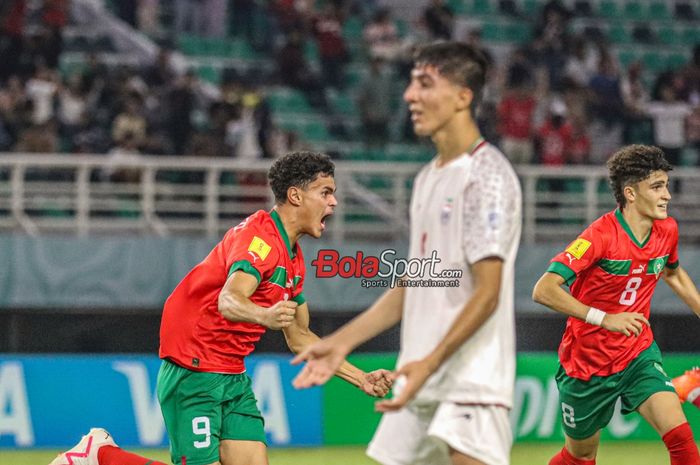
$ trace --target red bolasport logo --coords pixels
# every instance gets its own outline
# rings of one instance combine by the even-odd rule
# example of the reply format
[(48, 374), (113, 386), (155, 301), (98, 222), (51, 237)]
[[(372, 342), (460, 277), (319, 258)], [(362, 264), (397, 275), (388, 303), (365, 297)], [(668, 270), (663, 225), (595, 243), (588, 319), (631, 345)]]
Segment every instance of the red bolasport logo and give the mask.
[(438, 271), (437, 265), (441, 262), (436, 251), (432, 251), (430, 258), (415, 258), (409, 259), (397, 258), (397, 250), (390, 249), (384, 250), (379, 257), (371, 255), (366, 255), (361, 251), (357, 251), (354, 256), (341, 256), (337, 250), (329, 249), (320, 249), (316, 258), (311, 263), (316, 269), (315, 277), (320, 278), (330, 278), (338, 276), (342, 278), (362, 278), (361, 283), (363, 288), (378, 287), (458, 287), (463, 271), (459, 269), (445, 269)]

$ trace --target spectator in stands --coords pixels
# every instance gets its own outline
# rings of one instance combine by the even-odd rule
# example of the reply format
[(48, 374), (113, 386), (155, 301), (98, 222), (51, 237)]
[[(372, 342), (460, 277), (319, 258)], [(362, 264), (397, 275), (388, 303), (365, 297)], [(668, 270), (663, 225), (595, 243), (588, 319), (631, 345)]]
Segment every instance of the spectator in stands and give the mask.
[(200, 0), (174, 0), (174, 21), (175, 35), (178, 36), (185, 34), (203, 35), (204, 30), (203, 23), (203, 10)]
[(126, 99), (124, 103), (124, 109), (114, 120), (112, 127), (112, 139), (116, 145), (121, 146), (124, 138), (128, 136), (130, 144), (135, 143), (137, 147), (145, 139), (147, 126), (146, 121), (142, 113), (142, 99), (140, 95), (132, 92)]
[(688, 150), (690, 157), (695, 160), (696, 165), (700, 166), (700, 104), (696, 104), (686, 119), (687, 135)]
[(327, 5), (322, 14), (312, 19), (312, 29), (318, 45), (319, 54), (324, 83), (327, 86), (340, 90), (344, 87), (344, 74), (345, 66), (349, 60), (349, 55), (345, 41), (342, 32), (342, 19), (340, 10), (332, 5)]
[(681, 162), (681, 156), (682, 150), (686, 143), (685, 123), (686, 119), (691, 113), (691, 107), (685, 102), (679, 99), (673, 86), (671, 75), (661, 75), (658, 80), (652, 101), (646, 106), (647, 114), (653, 119), (654, 137), (655, 144), (662, 148), (668, 161), (674, 166), (678, 166)]
[(357, 105), (362, 122), (364, 142), (367, 148), (383, 148), (388, 139), (388, 133), (391, 116), (395, 113), (392, 96), (395, 85), (394, 79), (390, 70), (381, 59), (376, 57), (371, 59), (369, 72), (360, 85), (358, 89)]
[(587, 125), (585, 120), (582, 115), (572, 113), (569, 118), (571, 127), (571, 135), (570, 144), (568, 148), (567, 164), (583, 165), (590, 164), (590, 155), (591, 143), (590, 138), (587, 133)]
[(49, 122), (54, 116), (55, 100), (57, 96), (58, 85), (59, 79), (56, 73), (40, 63), (36, 68), (34, 75), (26, 84), (26, 92), (27, 98), (31, 101), (33, 110), (32, 117), (32, 124), (39, 125)]
[(16, 152), (31, 153), (39, 153), (48, 154), (57, 152), (59, 148), (56, 126), (54, 121), (48, 121), (41, 124), (37, 124), (29, 126), (20, 133), (18, 142), (14, 149)]
[(219, 38), (223, 38), (226, 36), (227, 28), (227, 12), (228, 4), (227, 0), (200, 0), (200, 7), (202, 10), (202, 19), (201, 28), (198, 35)]
[(139, 0), (137, 12), (137, 26), (140, 31), (152, 37), (160, 35), (162, 30), (159, 18), (160, 10), (160, 0)]
[(68, 79), (67, 83), (59, 86), (58, 95), (58, 104), (57, 113), (59, 126), (58, 128), (62, 141), (62, 145), (67, 151), (72, 152), (74, 143), (74, 137), (79, 133), (86, 123), (86, 116), (87, 105), (86, 96), (83, 92), (81, 82), (81, 78), (79, 74), (74, 74)]
[(622, 143), (622, 133), (624, 117), (624, 107), (620, 85), (620, 80), (616, 62), (607, 51), (602, 51), (598, 70), (589, 83), (591, 116), (593, 120), (591, 124), (591, 138), (592, 144), (591, 151), (592, 163), (601, 165)]
[(451, 40), (454, 26), (454, 11), (442, 0), (430, 0), (430, 4), (426, 8), (423, 13), (423, 19), (432, 39), (437, 40)]
[(591, 79), (596, 72), (599, 57), (594, 48), (590, 47), (585, 38), (581, 36), (577, 36), (573, 40), (571, 51), (567, 59), (565, 70), (565, 77), (580, 87), (586, 87), (589, 83)]
[(532, 141), (534, 130), (534, 117), (537, 104), (536, 98), (533, 92), (533, 84), (530, 75), (523, 73), (514, 73), (509, 76), (508, 85), (503, 98), (498, 105), (498, 126), (501, 137), (500, 147), (513, 164), (529, 164), (533, 162), (534, 147)]
[(572, 138), (572, 128), (566, 117), (566, 107), (563, 101), (556, 99), (551, 102), (548, 117), (544, 123), (537, 131), (537, 143), (540, 163), (545, 166), (561, 166), (567, 164), (567, 157)]
[(645, 83), (642, 78), (643, 72), (643, 64), (639, 61), (635, 61), (628, 66), (627, 73), (620, 79), (620, 90), (624, 104), (626, 113), (631, 116), (638, 117), (644, 114), (644, 109), (649, 101), (650, 96)]
[(379, 58), (391, 62), (397, 60), (401, 54), (402, 48), (399, 35), (398, 30), (391, 16), (391, 11), (387, 8), (380, 8), (376, 12), (371, 22), (366, 25), (363, 31), (363, 38), (369, 54), (373, 58)]
[(173, 87), (167, 92), (164, 103), (166, 109), (165, 127), (172, 144), (174, 154), (181, 155), (184, 153), (192, 132), (192, 114), (196, 107), (196, 78), (194, 71), (190, 70), (182, 76), (176, 79)]
[(325, 94), (321, 79), (312, 71), (304, 55), (304, 49), (301, 35), (297, 32), (293, 32), (288, 36), (286, 45), (280, 49), (277, 54), (277, 67), (278, 79), (284, 84), (298, 89), (304, 92), (310, 104), (326, 112), (330, 110)]
[(126, 131), (118, 141), (116, 146), (111, 149), (108, 154), (108, 167), (103, 174), (105, 180), (109, 180), (113, 182), (125, 182), (134, 183), (139, 182), (141, 174), (139, 168), (131, 168), (123, 165), (129, 163), (138, 162), (141, 156), (138, 148), (140, 143), (139, 136), (133, 133)]
[(19, 63), (19, 58), (22, 54), (23, 40), (24, 24), (26, 8), (26, 0), (5, 0), (0, 3), (0, 64), (0, 83), (5, 81), (12, 75), (18, 73)]

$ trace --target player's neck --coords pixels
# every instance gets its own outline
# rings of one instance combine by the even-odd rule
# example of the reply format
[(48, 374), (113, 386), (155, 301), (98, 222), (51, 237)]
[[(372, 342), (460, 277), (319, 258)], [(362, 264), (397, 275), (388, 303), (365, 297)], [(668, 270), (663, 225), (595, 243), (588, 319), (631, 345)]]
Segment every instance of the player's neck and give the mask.
[(289, 246), (293, 249), (295, 245), (301, 234), (300, 232), (300, 228), (297, 227), (297, 223), (296, 218), (293, 214), (288, 208), (283, 205), (277, 205), (272, 209), (277, 212), (284, 228), (286, 234), (289, 240)]
[(482, 137), (478, 128), (470, 118), (466, 123), (463, 119), (456, 119), (438, 131), (431, 138), (437, 150), (438, 156), (438, 165), (442, 166), (473, 149), (475, 144)]
[(641, 214), (634, 208), (630, 206), (626, 206), (625, 208), (621, 209), (622, 215), (636, 239), (641, 243), (648, 237), (653, 225), (653, 219)]

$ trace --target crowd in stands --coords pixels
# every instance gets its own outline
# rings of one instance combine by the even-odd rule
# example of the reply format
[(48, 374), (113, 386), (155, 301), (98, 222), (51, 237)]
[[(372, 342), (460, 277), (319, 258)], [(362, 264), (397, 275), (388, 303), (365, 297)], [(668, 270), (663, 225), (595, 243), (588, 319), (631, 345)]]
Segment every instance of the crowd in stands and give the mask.
[[(253, 0), (121, 0), (113, 3), (113, 11), (126, 22), (154, 39), (163, 47), (155, 62), (147, 66), (105, 65), (97, 54), (87, 53), (82, 66), (70, 73), (61, 73), (62, 31), (69, 19), (70, 0), (2, 0), (0, 10), (0, 151), (94, 153), (109, 153), (116, 157), (131, 157), (140, 153), (202, 156), (269, 157), (304, 144), (298, 136), (275, 126), (266, 95), (270, 86), (287, 86), (303, 93), (313, 110), (324, 117), (332, 139), (361, 141), (371, 148), (382, 148), (391, 142), (415, 142), (400, 96), (411, 68), (411, 53), (416, 45), (431, 40), (452, 39), (468, 41), (485, 52), (492, 65), (479, 116), (482, 132), (518, 164), (599, 164), (622, 143), (643, 142), (660, 144), (674, 164), (697, 163), (700, 146), (700, 44), (696, 45), (688, 63), (651, 76), (637, 60), (623, 67), (604, 35), (576, 33), (568, 26), (575, 14), (557, 0), (544, 1), (537, 21), (532, 23), (532, 39), (498, 55), (475, 26), (457, 38), (457, 15), (445, 0), (426, 0), (422, 14), (407, 24), (397, 20), (392, 11), (373, 0), (272, 0), (264, 3)], [(253, 49), (272, 63), (272, 72), (225, 69), (213, 92), (194, 70), (179, 73), (172, 64), (172, 51), (181, 36), (235, 37), (248, 42)], [(358, 132), (348, 127), (345, 116), (329, 100), (344, 92), (353, 96), (361, 126)], [(347, 21), (359, 19), (362, 24), (361, 36), (355, 44), (344, 33)], [(366, 71), (359, 82), (350, 83), (347, 66), (360, 64)], [(319, 67), (309, 64), (308, 45), (316, 47)]]

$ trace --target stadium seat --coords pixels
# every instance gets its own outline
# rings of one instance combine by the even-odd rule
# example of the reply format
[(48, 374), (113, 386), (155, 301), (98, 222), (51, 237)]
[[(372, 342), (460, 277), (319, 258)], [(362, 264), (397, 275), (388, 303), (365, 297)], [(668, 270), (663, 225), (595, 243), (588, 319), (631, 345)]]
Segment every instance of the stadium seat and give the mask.
[(488, 15), (493, 13), (493, 9), (490, 0), (473, 0), (472, 7), (472, 13), (482, 15)]
[(197, 74), (200, 79), (207, 81), (214, 84), (218, 84), (220, 81), (220, 70), (213, 66), (209, 65), (200, 65), (197, 69)]
[(355, 40), (361, 40), (363, 32), (363, 26), (362, 22), (360, 18), (356, 16), (352, 16), (345, 21), (343, 25), (343, 36), (346, 40), (350, 41)]
[(666, 68), (670, 69), (675, 70), (679, 69), (685, 66), (688, 62), (688, 58), (684, 55), (680, 53), (671, 53), (667, 58), (666, 64)]
[(650, 51), (642, 54), (642, 60), (644, 65), (646, 69), (653, 73), (655, 73), (665, 70), (666, 64), (664, 58), (657, 52)]
[(669, 45), (676, 45), (680, 43), (680, 38), (678, 33), (673, 26), (666, 26), (659, 29), (657, 33), (657, 37), (662, 44)]
[(611, 42), (615, 44), (627, 44), (631, 42), (630, 36), (623, 24), (616, 24), (611, 26), (608, 32), (608, 37)]
[(630, 20), (634, 21), (646, 19), (646, 13), (641, 3), (633, 0), (634, 1), (628, 1), (624, 6), (623, 13), (625, 20), (630, 21)]
[(660, 1), (655, 1), (650, 4), (648, 12), (648, 19), (653, 20), (668, 20), (671, 16), (666, 2)]
[(522, 10), (526, 17), (530, 18), (534, 18), (538, 16), (541, 8), (541, 2), (538, 0), (523, 0), (523, 6)]
[(323, 122), (316, 121), (312, 121), (302, 126), (302, 132), (301, 136), (306, 140), (312, 142), (321, 142), (326, 141), (330, 139), (326, 126)]
[(601, 0), (599, 7), (599, 14), (606, 18), (613, 19), (617, 19), (619, 16), (619, 14), (616, 2), (611, 0)]
[(636, 55), (633, 51), (625, 50), (621, 50), (618, 55), (618, 59), (621, 65), (625, 68), (626, 68), (637, 59)]

